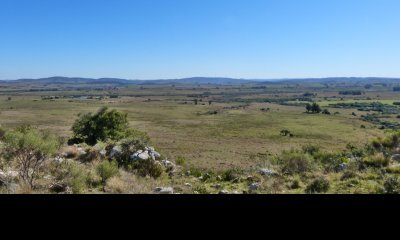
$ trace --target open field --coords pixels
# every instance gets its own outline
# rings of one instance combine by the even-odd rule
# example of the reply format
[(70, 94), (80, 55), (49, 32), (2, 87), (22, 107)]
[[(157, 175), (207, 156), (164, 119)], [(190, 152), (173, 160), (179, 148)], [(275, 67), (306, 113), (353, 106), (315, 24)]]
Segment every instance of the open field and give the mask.
[[(395, 159), (400, 150), (399, 135), (390, 135), (400, 129), (400, 97), (398, 92), (393, 90), (397, 82), (382, 86), (377, 84), (365, 91), (360, 92), (365, 83), (343, 83), (305, 82), (288, 82), (224, 84), (196, 84), (192, 83), (168, 84), (97, 84), (94, 88), (89, 84), (76, 83), (76, 86), (43, 82), (26, 84), (0, 83), (0, 126), (7, 132), (13, 133), (14, 129), (27, 125), (51, 131), (65, 140), (60, 151), (68, 160), (63, 167), (50, 165), (46, 167), (47, 177), (38, 179), (35, 188), (27, 188), (20, 184), (17, 190), (0, 187), (0, 192), (28, 193), (32, 192), (115, 193), (149, 193), (161, 186), (170, 186), (178, 193), (320, 193), (379, 193), (391, 191), (389, 187), (397, 183), (393, 179), (400, 171), (400, 166)], [(100, 181), (99, 166), (115, 160), (111, 155), (114, 145), (122, 142), (101, 142), (99, 146), (80, 144), (67, 146), (66, 141), (73, 139), (72, 125), (80, 118), (79, 114), (94, 113), (103, 107), (127, 114), (127, 127), (149, 134), (151, 141), (146, 143), (162, 154), (162, 159), (170, 160), (175, 167), (153, 176), (151, 172), (144, 174), (125, 166), (124, 160), (117, 158), (119, 166), (118, 174), (106, 181)], [(15, 165), (0, 161), (0, 169), (16, 169)], [(306, 110), (306, 104), (319, 106), (317, 110)], [(73, 176), (62, 175), (62, 169)], [(101, 148), (107, 156), (99, 156)], [(59, 179), (55, 184), (53, 178)]]
[[(383, 135), (382, 131), (352, 115), (353, 111), (345, 109), (330, 109), (341, 114), (333, 115), (320, 115), (306, 114), (303, 106), (288, 106), (271, 103), (251, 102), (247, 104), (230, 100), (230, 95), (236, 95), (236, 98), (275, 96), (268, 91), (262, 92), (246, 87), (219, 86), (210, 88), (205, 86), (185, 86), (172, 89), (187, 89), (172, 91), (170, 86), (142, 87), (142, 91), (137, 87), (113, 91), (112, 94), (127, 95), (136, 95), (140, 97), (121, 97), (113, 99), (93, 100), (83, 100), (70, 97), (50, 100), (43, 100), (37, 93), (21, 95), (13, 95), (11, 100), (7, 101), (8, 96), (0, 97), (1, 126), (10, 128), (23, 124), (29, 124), (52, 129), (61, 135), (67, 137), (71, 135), (70, 128), (79, 113), (93, 112), (104, 105), (128, 113), (129, 120), (132, 127), (145, 131), (150, 135), (155, 145), (159, 147), (170, 159), (175, 159), (179, 156), (185, 157), (193, 165), (204, 168), (251, 167), (257, 164), (257, 154), (276, 154), (292, 148), (298, 148), (307, 144), (316, 144), (327, 150), (335, 151), (344, 149), (348, 143), (355, 145), (363, 145), (372, 139)], [(201, 95), (205, 90), (212, 93), (213, 89), (216, 94), (204, 98), (202, 104), (195, 105), (192, 98), (187, 95)], [(86, 95), (88, 92), (43, 92), (42, 96), (63, 95)], [(341, 102), (351, 102), (350, 99), (345, 101), (318, 101), (322, 107)], [(279, 135), (282, 129), (288, 129), (295, 135), (291, 138)], [(396, 100), (380, 100), (389, 104)], [(94, 95), (99, 95), (104, 92), (89, 92)], [(212, 99), (212, 105), (208, 104), (208, 99)], [(360, 125), (365, 125), (366, 129), (361, 129)], [(268, 107), (269, 111), (260, 111)], [(220, 90), (227, 91), (220, 95)], [(287, 96), (286, 92), (281, 96)], [(373, 100), (363, 100), (368, 102)]]

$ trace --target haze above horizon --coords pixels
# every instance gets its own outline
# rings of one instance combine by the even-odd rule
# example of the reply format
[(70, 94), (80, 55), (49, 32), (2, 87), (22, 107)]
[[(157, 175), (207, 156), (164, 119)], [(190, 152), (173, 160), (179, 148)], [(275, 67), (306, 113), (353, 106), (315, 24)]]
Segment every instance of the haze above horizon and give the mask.
[(336, 0), (332, 1), (312, 0), (171, 0), (140, 0), (134, 1), (80, 0), (1, 0), (0, 8), (0, 79), (40, 78), (52, 76), (83, 77), (92, 78), (111, 77), (127, 79), (175, 79), (196, 76), (209, 76), (254, 79), (315, 78), (330, 77), (400, 77), (400, 49), (397, 45), (400, 41), (400, 0)]

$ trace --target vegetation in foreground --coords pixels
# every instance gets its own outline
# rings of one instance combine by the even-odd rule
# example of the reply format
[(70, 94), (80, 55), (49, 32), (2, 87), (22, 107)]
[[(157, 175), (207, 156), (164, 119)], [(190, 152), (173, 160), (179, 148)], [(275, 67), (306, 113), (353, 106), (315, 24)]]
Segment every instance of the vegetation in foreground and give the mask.
[(68, 141), (48, 131), (30, 126), (21, 126), (13, 130), (0, 130), (1, 153), (0, 172), (0, 192), (5, 193), (154, 193), (165, 194), (177, 193), (190, 194), (227, 194), (232, 193), (243, 194), (263, 193), (270, 194), (299, 193), (315, 194), (330, 193), (382, 193), (393, 194), (400, 193), (400, 181), (398, 177), (400, 173), (400, 132), (392, 132), (385, 137), (373, 140), (361, 148), (350, 144), (343, 151), (331, 152), (323, 151), (318, 145), (306, 145), (298, 149), (287, 150), (277, 155), (257, 155), (258, 163), (248, 169), (238, 168), (220, 170), (200, 169), (192, 165), (183, 157), (179, 157), (172, 161), (168, 160), (154, 148), (147, 134), (128, 127), (126, 114), (118, 111), (102, 108), (94, 114), (80, 115), (72, 127), (73, 135)]

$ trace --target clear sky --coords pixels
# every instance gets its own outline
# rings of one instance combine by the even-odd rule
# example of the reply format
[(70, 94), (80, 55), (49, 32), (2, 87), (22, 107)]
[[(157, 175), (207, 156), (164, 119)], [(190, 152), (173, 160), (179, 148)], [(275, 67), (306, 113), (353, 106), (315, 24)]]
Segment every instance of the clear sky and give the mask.
[(400, 0), (395, 0), (0, 0), (0, 79), (33, 78), (54, 76), (113, 77), (138, 79), (178, 78), (196, 76), (211, 76), (243, 78), (278, 78), (352, 76), (400, 77)]

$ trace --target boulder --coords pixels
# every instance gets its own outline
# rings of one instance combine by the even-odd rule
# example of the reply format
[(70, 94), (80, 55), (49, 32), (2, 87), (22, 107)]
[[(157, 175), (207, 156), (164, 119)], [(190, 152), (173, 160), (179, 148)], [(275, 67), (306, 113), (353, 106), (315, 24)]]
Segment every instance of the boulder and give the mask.
[(122, 152), (122, 150), (120, 146), (114, 146), (110, 152), (109, 157), (112, 158), (117, 156), (121, 154)]
[(99, 153), (102, 157), (106, 157), (107, 153), (108, 152), (104, 149), (99, 152)]
[(172, 187), (159, 187), (155, 189), (154, 192), (154, 193), (159, 194), (174, 194), (174, 191)]
[(400, 154), (396, 154), (392, 156), (391, 159), (393, 161), (400, 162)]
[(148, 153), (148, 152), (145, 151), (143, 152), (139, 154), (138, 153), (138, 158), (141, 160), (148, 160), (150, 157)]
[(348, 164), (344, 163), (340, 164), (337, 166), (337, 171), (343, 171), (347, 169), (348, 168)]
[(65, 160), (63, 157), (59, 156), (58, 156), (54, 158), (54, 162), (58, 164), (60, 164), (64, 162)]
[(144, 151), (140, 150), (136, 152), (130, 156), (130, 158), (132, 161), (141, 160), (148, 160), (150, 157), (147, 151)]
[(229, 191), (225, 190), (222, 190), (218, 193), (221, 195), (225, 195), (229, 194)]
[(162, 165), (166, 168), (171, 170), (175, 169), (176, 165), (170, 161), (166, 160), (162, 160), (164, 161), (161, 161)]
[(275, 171), (268, 169), (261, 169), (260, 168), (259, 173), (264, 176), (269, 176), (269, 177), (278, 175), (279, 174)]
[(161, 158), (161, 154), (155, 151), (151, 151), (151, 150), (148, 152), (150, 157), (154, 160), (159, 160)]
[(253, 183), (249, 185), (249, 190), (250, 192), (257, 191), (261, 185), (260, 183)]

